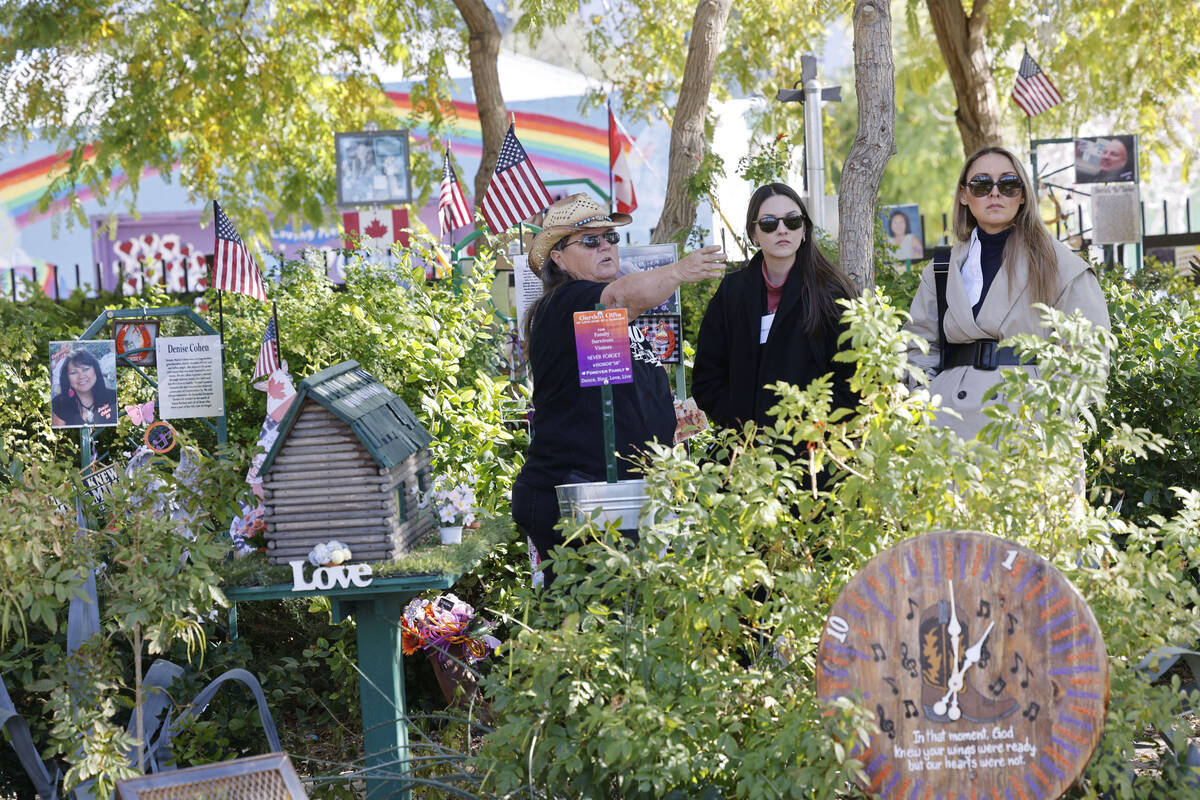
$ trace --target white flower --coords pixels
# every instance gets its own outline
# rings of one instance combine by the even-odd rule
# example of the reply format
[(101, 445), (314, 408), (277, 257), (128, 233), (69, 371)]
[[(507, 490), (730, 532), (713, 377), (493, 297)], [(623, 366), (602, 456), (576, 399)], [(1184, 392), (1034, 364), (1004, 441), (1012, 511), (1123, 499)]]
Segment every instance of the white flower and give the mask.
[(324, 543), (319, 543), (313, 547), (308, 556), (308, 561), (315, 566), (322, 566), (330, 562), (330, 549), (328, 545)]
[(430, 604), (428, 600), (421, 598), (414, 598), (405, 608), (403, 614), (403, 619), (411, 625), (424, 618), (424, 608)]

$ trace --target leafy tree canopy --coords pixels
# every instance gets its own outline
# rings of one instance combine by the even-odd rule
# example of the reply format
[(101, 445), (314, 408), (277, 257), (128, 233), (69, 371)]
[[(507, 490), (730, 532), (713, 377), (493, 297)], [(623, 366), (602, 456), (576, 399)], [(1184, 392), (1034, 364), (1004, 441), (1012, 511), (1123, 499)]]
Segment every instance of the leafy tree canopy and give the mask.
[[(1092, 134), (1113, 131), (1139, 133), (1144, 150), (1167, 162), (1171, 147), (1181, 150), (1186, 165), (1194, 158), (1185, 136), (1200, 74), (1200, 6), (1191, 0), (1155, 0), (1147, 4), (1126, 0), (1063, 0), (1054, 3), (1041, 0), (908, 0), (907, 31), (912, 42), (933, 41), (929, 12), (945, 12), (964, 23), (950, 32), (965, 49), (967, 36), (979, 36), (995, 87), (996, 107), (977, 109), (983, 114), (996, 116), (1010, 132), (1019, 123), (1023, 139), (1025, 115), (1009, 98), (1022, 52), (1026, 47), (1062, 94), (1065, 102), (1034, 119), (1035, 136), (1065, 136), (1085, 129)], [(930, 90), (939, 77), (964, 68), (947, 60), (944, 53), (948, 43), (939, 32), (939, 49), (926, 45), (905, 74), (919, 93)], [(964, 149), (974, 150), (964, 136)]]
[[(54, 196), (87, 188), (102, 200), (114, 194), (113, 177), (125, 172), (132, 207), (144, 168), (154, 169), (168, 180), (177, 163), (180, 181), (195, 198), (221, 197), (245, 230), (268, 231), (272, 222), (261, 209), (318, 224), (334, 204), (333, 133), (367, 126), (395, 127), (397, 117), (382, 92), (378, 72), (381, 64), (395, 64), (407, 74), (428, 76), (413, 92), (414, 104), (435, 131), (442, 121), (442, 99), (448, 95), (447, 59), (465, 50), (463, 26), (452, 3), (435, 0), (399, 5), (378, 1), (306, 0), (282, 4), (234, 0), (122, 3), (109, 0), (35, 0), (0, 3), (0, 129), (20, 140), (44, 137), (70, 156), (40, 202), (44, 211)], [(418, 186), (433, 183), (434, 164), (413, 164)], [(83, 223), (79, 200), (73, 208)]]

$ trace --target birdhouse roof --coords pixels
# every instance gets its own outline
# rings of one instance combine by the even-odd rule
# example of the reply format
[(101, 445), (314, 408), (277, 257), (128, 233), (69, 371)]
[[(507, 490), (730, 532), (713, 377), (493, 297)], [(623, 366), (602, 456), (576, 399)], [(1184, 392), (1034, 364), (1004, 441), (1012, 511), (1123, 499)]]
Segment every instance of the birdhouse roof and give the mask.
[(391, 469), (430, 444), (432, 437), (403, 401), (362, 368), (356, 361), (349, 360), (325, 369), (303, 380), (297, 388), (297, 394), (280, 424), (279, 434), (260, 468), (260, 475), (266, 475), (297, 419), (306, 400), (311, 400), (329, 411), (350, 428), (381, 468)]

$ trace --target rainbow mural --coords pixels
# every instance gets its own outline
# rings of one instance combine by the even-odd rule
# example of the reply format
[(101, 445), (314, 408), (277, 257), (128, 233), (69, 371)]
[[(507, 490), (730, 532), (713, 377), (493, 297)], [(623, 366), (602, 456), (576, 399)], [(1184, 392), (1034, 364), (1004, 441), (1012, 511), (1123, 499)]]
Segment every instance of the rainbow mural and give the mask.
[[(608, 179), (607, 128), (586, 125), (545, 114), (529, 112), (516, 112), (517, 135), (543, 179), (587, 179), (607, 191)], [(53, 198), (48, 214), (37, 214), (35, 205), (52, 182), (64, 169), (69, 152), (63, 152), (35, 160), (0, 174), (0, 207), (13, 221), (19, 231), (65, 208), (68, 202), (65, 190)], [(482, 144), (477, 105), (463, 101), (454, 101), (457, 118), (452, 124), (452, 145), (457, 156), (477, 163), (481, 157)], [(386, 92), (399, 114), (412, 118), (413, 110), (409, 94), (401, 92)], [(118, 172), (111, 178), (111, 188), (116, 189), (126, 182), (126, 174)], [(419, 124), (413, 132), (418, 142), (429, 141)], [(94, 160), (94, 147), (89, 144), (84, 153), (85, 160)], [(78, 193), (83, 202), (94, 198), (90, 189)], [(469, 191), (472, 186), (468, 176), (461, 176), (464, 180), (464, 189)], [(158, 170), (146, 170), (143, 179), (157, 175)]]
[[(47, 212), (40, 214), (35, 209), (37, 202), (55, 178), (65, 171), (70, 151), (66, 151), (41, 158), (0, 174), (0, 207), (13, 221), (18, 231), (53, 215), (68, 207), (67, 191), (61, 191), (54, 196)], [(126, 182), (126, 173), (119, 171), (110, 180), (110, 190), (115, 191)], [(84, 148), (84, 162), (88, 163), (95, 160), (95, 150), (91, 144)], [(93, 199), (94, 195), (91, 189), (84, 189), (78, 193), (79, 200), (84, 201)], [(146, 169), (143, 174), (143, 178), (156, 176), (160, 171), (154, 169)]]
[[(590, 180), (606, 192), (609, 178), (608, 141), (607, 129), (564, 120), (554, 116), (530, 112), (515, 112), (517, 136), (544, 181), (550, 176)], [(482, 158), (482, 137), (477, 105), (463, 101), (454, 101), (457, 119), (450, 124), (452, 146), (456, 155), (477, 163)], [(408, 93), (388, 92), (388, 96), (399, 113), (409, 117), (415, 114)], [(428, 141), (419, 125), (415, 133), (417, 141)], [(471, 189), (470, 176), (461, 176), (466, 191)]]

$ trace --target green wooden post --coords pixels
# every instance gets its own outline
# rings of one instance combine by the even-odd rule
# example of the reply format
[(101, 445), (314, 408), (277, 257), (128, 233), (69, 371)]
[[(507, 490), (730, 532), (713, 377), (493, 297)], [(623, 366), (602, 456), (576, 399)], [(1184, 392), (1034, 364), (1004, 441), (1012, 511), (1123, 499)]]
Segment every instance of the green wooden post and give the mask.
[(602, 394), (602, 408), (606, 470), (607, 483), (618, 483), (618, 475), (615, 450), (615, 437), (613, 387), (606, 382), (601, 388)]
[(365, 765), (368, 800), (409, 800), (411, 792), (406, 788), (409, 772), (406, 697), (404, 685), (402, 635), (398, 621), (408, 600), (426, 590), (447, 591), (457, 581), (459, 574), (421, 574), (375, 578), (369, 586), (297, 591), (289, 584), (248, 587), (230, 587), (225, 590), (226, 597), (233, 603), (288, 598), (326, 596), (330, 599), (333, 622), (337, 623), (351, 616), (356, 619), (360, 692), (364, 738)]
[(410, 791), (394, 792), (392, 780), (408, 774), (408, 737), (400, 628), (396, 621), (402, 617), (405, 601), (402, 596), (390, 594), (345, 604), (356, 619), (360, 677), (360, 693), (364, 739), (365, 767), (380, 770), (377, 776), (367, 778), (367, 800), (381, 800), (388, 798), (409, 799)]

